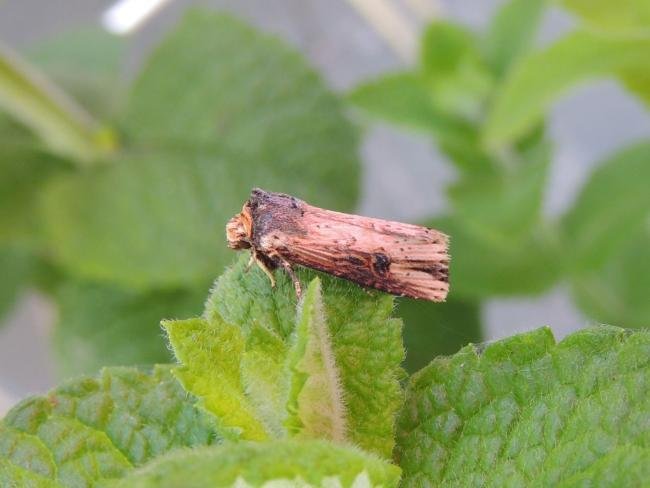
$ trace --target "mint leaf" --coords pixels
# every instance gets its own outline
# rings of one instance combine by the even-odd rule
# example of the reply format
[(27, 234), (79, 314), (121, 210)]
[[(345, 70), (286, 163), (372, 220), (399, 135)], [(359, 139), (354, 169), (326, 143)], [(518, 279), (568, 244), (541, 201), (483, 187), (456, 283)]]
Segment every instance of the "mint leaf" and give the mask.
[(243, 442), (234, 444), (230, 443), (221, 446), (174, 452), (138, 470), (114, 486), (121, 488), (174, 487), (197, 488), (208, 486), (260, 487), (265, 486), (300, 487), (369, 487), (384, 488), (397, 487), (399, 480), (399, 468), (376, 457), (355, 448), (339, 446), (322, 441), (307, 441), (285, 440), (261, 443)]
[(591, 78), (621, 74), (647, 65), (647, 54), (650, 49), (650, 39), (618, 36), (609, 37), (603, 34), (590, 31), (576, 31), (566, 36), (545, 49), (530, 55), (523, 59), (512, 72), (493, 104), (484, 129), (484, 138), (490, 145), (500, 145), (516, 139), (524, 134), (540, 120), (543, 113), (551, 103), (570, 87)]
[(511, 0), (501, 6), (490, 22), (487, 35), (484, 44), (485, 55), (495, 74), (499, 77), (503, 76), (518, 59), (528, 50), (532, 43), (547, 2), (543, 0)]
[(650, 34), (650, 4), (644, 0), (624, 0), (615, 4), (604, 0), (562, 0), (562, 5), (594, 28), (620, 33), (633, 34)]
[(646, 228), (630, 239), (601, 267), (582, 272), (572, 277), (571, 282), (573, 295), (578, 306), (590, 317), (601, 323), (616, 323), (626, 327), (650, 327), (650, 300), (648, 300), (648, 291), (650, 287), (650, 229)]
[(420, 300), (400, 298), (397, 303), (396, 315), (400, 316), (404, 322), (404, 344), (406, 351), (404, 366), (407, 371), (413, 373), (428, 364), (432, 358), (441, 355), (451, 354), (470, 342), (478, 342), (482, 341), (480, 310), (479, 304), (468, 301), (461, 301), (454, 299), (452, 294), (445, 303), (436, 303)]
[(244, 338), (239, 329), (218, 319), (209, 321), (198, 319), (166, 321), (163, 324), (180, 365), (174, 371), (184, 388), (199, 398), (199, 407), (219, 418), (224, 435), (235, 438), (240, 436), (244, 439), (263, 440), (267, 438), (268, 434), (262, 422), (257, 416), (253, 406), (247, 398), (240, 368), (245, 345)]
[[(170, 322), (166, 326), (168, 330), (188, 328), (188, 333), (169, 338), (175, 350), (183, 349), (183, 368), (191, 368), (202, 385), (211, 385), (211, 376), (223, 379), (230, 378), (228, 385), (237, 385), (232, 391), (234, 402), (243, 402), (242, 395), (246, 401), (246, 412), (255, 411), (254, 418), (264, 425), (264, 431), (272, 437), (286, 436), (287, 403), (292, 382), (292, 371), (286, 367), (291, 350), (299, 357), (299, 348), (296, 344), (296, 322), (295, 293), (291, 282), (282, 270), (275, 271), (277, 287), (272, 289), (267, 277), (256, 267), (245, 273), (248, 256), (244, 254), (217, 282), (207, 303), (203, 321), (187, 324)], [(332, 348), (341, 384), (347, 429), (346, 439), (364, 449), (389, 457), (394, 443), (394, 416), (401, 403), (399, 380), (403, 374), (399, 365), (403, 358), (400, 320), (391, 318), (393, 299), (387, 295), (365, 289), (333, 277), (298, 267), (297, 271), (302, 283), (310, 283), (317, 275), (321, 281), (324, 310)], [(222, 371), (211, 362), (210, 370), (199, 358), (210, 348), (227, 349), (232, 360)], [(212, 385), (197, 395), (205, 399), (222, 387)], [(233, 337), (215, 344), (214, 336), (225, 330)], [(260, 362), (266, 350), (271, 351), (269, 363)], [(241, 367), (235, 368), (235, 355), (240, 355)], [(270, 402), (275, 406), (264, 411), (260, 408)], [(224, 361), (226, 357), (222, 355), (209, 361)], [(198, 344), (203, 344), (201, 351), (196, 350)]]
[[(650, 194), (647, 183), (650, 178), (650, 143), (642, 143), (626, 148), (599, 164), (580, 193), (574, 206), (563, 218), (562, 227), (569, 258), (567, 262), (576, 270), (589, 270), (598, 269), (632, 237), (644, 227), (650, 217)], [(617, 195), (617, 198), (603, 198), (603, 195)]]
[(320, 280), (316, 277), (310, 284), (300, 305), (296, 329), (296, 338), (289, 359), (289, 365), (293, 373), (291, 393), (288, 406), (289, 414), (287, 424), (292, 432), (301, 438), (325, 439), (343, 443), (347, 435), (346, 428), (345, 408), (340, 381), (340, 376), (332, 350), (332, 345), (323, 303)]
[(187, 395), (169, 372), (168, 367), (157, 366), (150, 375), (128, 368), (108, 368), (103, 370), (97, 378), (82, 378), (68, 382), (44, 396), (27, 399), (13, 408), (0, 423), (0, 485), (5, 486), (26, 486), (20, 483), (33, 483), (37, 486), (86, 486), (121, 477), (132, 469), (176, 447), (211, 444), (217, 440), (211, 420), (188, 402)]
[(45, 226), (56, 262), (85, 279), (108, 281), (133, 288), (192, 287), (215, 276), (230, 257), (223, 238), (225, 222), (240, 209), (254, 185), (291, 193), (314, 203), (343, 210), (354, 205), (358, 186), (357, 138), (338, 101), (295, 52), (273, 38), (257, 32), (229, 16), (192, 11), (154, 52), (133, 88), (121, 122), (129, 136), (130, 146), (114, 157), (108, 167), (73, 175), (53, 183), (45, 192), (42, 203)]
[(632, 333), (616, 327), (600, 326), (579, 331), (556, 345), (549, 329), (544, 328), (479, 347), (470, 344), (453, 356), (437, 358), (428, 366), (412, 377), (407, 392), (406, 404), (400, 416), (397, 453), (404, 475), (403, 486), (466, 486), (476, 484), (492, 486), (517, 486), (533, 484), (543, 486), (578, 486), (581, 480), (599, 480), (605, 486), (640, 486), (650, 475), (647, 414), (650, 404), (650, 331)]
[(160, 327), (160, 318), (178, 318), (191, 317), (201, 310), (204, 297), (204, 289), (189, 291), (184, 290), (135, 292), (99, 283), (67, 281), (55, 291), (58, 309), (58, 322), (54, 331), (54, 344), (57, 355), (59, 370), (62, 376), (81, 374), (93, 374), (103, 366), (120, 365), (138, 365), (168, 362), (172, 359), (163, 339), (164, 334)]

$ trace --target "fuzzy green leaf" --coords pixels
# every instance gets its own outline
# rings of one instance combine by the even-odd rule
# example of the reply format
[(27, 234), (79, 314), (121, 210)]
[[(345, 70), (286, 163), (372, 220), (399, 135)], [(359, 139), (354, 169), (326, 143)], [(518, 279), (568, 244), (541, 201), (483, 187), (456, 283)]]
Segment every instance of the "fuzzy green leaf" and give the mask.
[(499, 9), (491, 21), (484, 46), (485, 55), (494, 73), (498, 76), (503, 76), (509, 69), (529, 48), (532, 43), (547, 2), (543, 0), (510, 0)]
[(650, 52), (650, 38), (609, 37), (592, 31), (576, 31), (566, 36), (542, 51), (534, 53), (524, 59), (513, 71), (502, 88), (493, 105), (484, 129), (484, 137), (488, 144), (501, 145), (518, 138), (537, 123), (550, 104), (558, 98), (564, 91), (578, 83), (595, 77), (612, 76), (643, 66), (647, 66), (648, 52)]
[(567, 263), (577, 270), (592, 270), (600, 267), (646, 224), (650, 216), (650, 192), (647, 184), (650, 179), (650, 143), (643, 143), (625, 149), (598, 165), (578, 197), (577, 202), (563, 218), (562, 226), (568, 255)]
[(599, 29), (620, 33), (642, 35), (650, 35), (650, 3), (645, 0), (623, 0), (615, 3), (607, 0), (561, 0), (561, 4), (570, 11), (577, 15), (585, 22)]
[(98, 377), (76, 379), (59, 387), (42, 397), (35, 397), (25, 400), (13, 408), (0, 423), (0, 486), (93, 486), (103, 481), (122, 477), (130, 470), (174, 448), (185, 446), (196, 446), (214, 443), (217, 439), (211, 419), (191, 405), (187, 395), (169, 372), (169, 367), (157, 366), (150, 375), (128, 368), (109, 368), (102, 371)]
[(297, 322), (295, 343), (290, 354), (289, 365), (293, 373), (291, 394), (289, 400), (289, 417), (287, 421), (290, 431), (302, 438), (324, 439), (342, 443), (346, 437), (346, 426), (345, 409), (339, 373), (333, 353), (331, 340), (321, 292), (321, 281), (316, 277), (310, 284), (300, 305)]
[(577, 304), (583, 312), (600, 323), (617, 324), (627, 327), (650, 327), (650, 228), (646, 228), (627, 241), (602, 267), (585, 271), (574, 276), (571, 280), (573, 295)]
[(650, 432), (646, 416), (650, 406), (650, 331), (632, 333), (616, 327), (600, 326), (579, 331), (556, 345), (549, 329), (544, 328), (479, 347), (470, 344), (453, 356), (438, 358), (412, 378), (408, 387), (406, 404), (400, 417), (397, 452), (403, 472), (404, 487), (441, 486), (582, 486), (585, 482), (598, 480), (601, 486), (642, 486), (650, 475), (650, 449), (647, 442)]
[(164, 287), (193, 286), (216, 275), (229, 257), (223, 238), (225, 222), (240, 209), (254, 185), (291, 193), (329, 208), (348, 209), (355, 203), (358, 183), (357, 137), (336, 99), (296, 53), (272, 37), (261, 34), (231, 17), (192, 11), (153, 53), (132, 91), (123, 124), (130, 137), (131, 146), (113, 158), (111, 166), (75, 175), (56, 182), (45, 191), (42, 207), (55, 258), (67, 268), (88, 279), (112, 281), (122, 285), (138, 287)]
[[(394, 443), (394, 415), (401, 404), (401, 393), (399, 381), (403, 373), (400, 366), (404, 354), (401, 338), (401, 320), (390, 318), (394, 300), (388, 295), (365, 289), (333, 277), (301, 268), (296, 271), (304, 285), (317, 276), (321, 279), (324, 308), (346, 408), (347, 439), (361, 448), (389, 457)], [(252, 331), (261, 330), (276, 344), (274, 362), (284, 365), (289, 354), (296, 319), (295, 294), (291, 282), (283, 271), (276, 271), (277, 288), (272, 289), (266, 276), (257, 268), (244, 272), (248, 256), (243, 256), (218, 281), (212, 295), (207, 301), (205, 315), (209, 321), (222, 320), (237, 325), (247, 339), (245, 358), (260, 347), (260, 342), (251, 343)], [(265, 390), (271, 392), (272, 402), (286, 407), (289, 391), (288, 371), (278, 366), (271, 374), (263, 369), (259, 372), (248, 369), (248, 384), (266, 385)], [(282, 424), (287, 413), (283, 410), (274, 416), (260, 415), (267, 425)], [(248, 396), (254, 405), (262, 404), (268, 398), (258, 399), (252, 393)]]
[(86, 165), (112, 149), (112, 136), (71, 99), (48, 80), (32, 66), (4, 45), (0, 45), (0, 107), (24, 124), (32, 129), (54, 153), (70, 158), (82, 165)]
[(160, 327), (160, 318), (183, 318), (197, 315), (201, 311), (204, 298), (204, 289), (192, 291), (179, 290), (173, 291), (152, 291), (144, 293), (137, 293), (98, 283), (68, 281), (56, 290), (55, 295), (59, 307), (58, 320), (54, 333), (54, 343), (60, 372), (64, 377), (79, 374), (93, 374), (104, 366), (140, 365), (169, 362), (171, 357), (163, 339), (163, 332)]
[(176, 357), (181, 364), (174, 371), (184, 388), (199, 398), (199, 406), (219, 419), (225, 436), (255, 440), (267, 439), (268, 434), (262, 422), (257, 416), (253, 406), (247, 397), (240, 368), (245, 345), (245, 341), (240, 329), (215, 318), (209, 321), (199, 318), (173, 321), (163, 321), (162, 325), (166, 331)]
[(263, 487), (310, 488), (321, 487), (344, 488), (389, 488), (397, 486), (399, 479), (399, 468), (358, 449), (334, 445), (323, 441), (300, 441), (290, 440), (261, 443), (249, 443), (227, 444), (213, 448), (203, 448), (172, 453), (142, 468), (117, 484), (115, 488), (175, 488), (181, 486), (185, 488), (219, 487), (234, 486), (244, 488)]

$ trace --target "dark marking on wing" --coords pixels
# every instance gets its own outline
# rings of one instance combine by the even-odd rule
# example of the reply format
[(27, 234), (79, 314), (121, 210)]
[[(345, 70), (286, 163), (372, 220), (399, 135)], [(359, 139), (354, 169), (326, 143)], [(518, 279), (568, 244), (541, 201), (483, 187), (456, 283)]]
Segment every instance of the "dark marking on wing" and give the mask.
[(386, 254), (380, 253), (375, 253), (374, 258), (373, 267), (376, 273), (382, 276), (386, 275), (388, 273), (391, 263), (391, 259)]

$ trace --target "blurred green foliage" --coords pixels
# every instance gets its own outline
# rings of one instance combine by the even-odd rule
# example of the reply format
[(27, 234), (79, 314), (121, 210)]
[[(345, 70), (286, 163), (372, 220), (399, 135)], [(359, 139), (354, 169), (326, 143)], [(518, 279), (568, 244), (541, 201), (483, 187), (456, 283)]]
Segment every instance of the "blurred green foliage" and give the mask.
[[(123, 40), (91, 28), (72, 32), (34, 47), (26, 56), (32, 64), (3, 48), (0, 82), (0, 194), (0, 314), (8, 311), (21, 290), (32, 285), (53, 297), (60, 309), (55, 341), (63, 373), (91, 372), (101, 364), (136, 364), (165, 360), (169, 352), (150, 343), (159, 336), (158, 319), (196, 315), (200, 308), (201, 292), (232, 256), (223, 243), (223, 224), (238, 210), (253, 185), (296, 194), (317, 205), (352, 212), (359, 193), (358, 133), (345, 114), (345, 107), (293, 49), (229, 16), (193, 10), (155, 47), (132, 83), (121, 70), (126, 49)], [(499, 9), (483, 35), (451, 22), (434, 21), (423, 35), (419, 67), (362, 83), (347, 99), (363, 113), (429, 134), (459, 174), (447, 190), (451, 211), (423, 221), (452, 235), (452, 300), (439, 306), (400, 299), (399, 312), (406, 320), (407, 367), (416, 369), (438, 353), (449, 353), (470, 341), (480, 342), (480, 304), (490, 297), (542, 293), (560, 281), (568, 282), (579, 307), (595, 320), (635, 327), (650, 324), (650, 313), (645, 298), (648, 281), (639, 263), (650, 262), (649, 235), (650, 201), (647, 189), (650, 147), (642, 142), (603, 161), (567, 214), (551, 221), (541, 212), (553, 150), (546, 137), (544, 116), (552, 103), (571, 87), (595, 77), (615, 77), (642, 101), (650, 102), (650, 23), (644, 1), (626, 0), (624, 9), (604, 2), (561, 1), (562, 5), (578, 17), (577, 28), (547, 47), (535, 48), (537, 27), (548, 5), (544, 0), (510, 0)]]
[[(533, 43), (546, 1), (513, 0), (500, 7), (486, 33), (481, 36), (455, 24), (439, 20), (430, 25), (422, 39), (420, 64), (415, 70), (389, 74), (361, 85), (351, 92), (348, 99), (366, 115), (409, 127), (431, 136), (445, 156), (458, 169), (458, 178), (447, 189), (450, 205), (448, 214), (425, 222), (451, 234), (451, 281), (453, 298), (468, 307), (464, 313), (458, 312), (459, 302), (444, 303), (428, 316), (448, 315), (442, 322), (462, 337), (477, 338), (475, 322), (466, 318), (482, 301), (493, 297), (541, 293), (561, 281), (569, 282), (579, 308), (592, 319), (627, 327), (650, 326), (650, 310), (647, 298), (650, 285), (644, 263), (650, 263), (650, 226), (650, 149), (646, 141), (620, 151), (598, 165), (573, 207), (558, 219), (550, 219), (541, 212), (553, 150), (545, 135), (544, 117), (552, 102), (576, 84), (597, 77), (614, 77), (646, 103), (650, 92), (650, 23), (645, 2), (629, 0), (625, 7), (605, 2), (586, 2), (565, 0), (566, 8), (584, 18), (573, 31), (544, 48), (535, 48)], [(421, 350), (418, 336), (408, 337), (421, 327), (409, 327), (419, 305), (407, 303), (401, 310), (405, 319), (405, 344)], [(413, 360), (421, 364), (418, 351)]]

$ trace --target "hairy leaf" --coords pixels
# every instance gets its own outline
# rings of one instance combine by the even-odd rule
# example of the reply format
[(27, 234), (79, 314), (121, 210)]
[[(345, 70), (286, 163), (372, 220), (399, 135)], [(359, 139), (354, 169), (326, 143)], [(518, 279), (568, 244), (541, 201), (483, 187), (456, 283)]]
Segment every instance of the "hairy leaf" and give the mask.
[(451, 354), (470, 342), (476, 343), (482, 340), (480, 313), (479, 305), (475, 302), (455, 300), (453, 292), (446, 302), (439, 303), (403, 298), (398, 301), (396, 313), (404, 322), (404, 342), (406, 353), (404, 365), (407, 371), (413, 373), (427, 364), (435, 357), (440, 355)]
[(322, 441), (305, 441), (287, 440), (258, 443), (225, 444), (217, 447), (174, 452), (138, 470), (117, 484), (115, 488), (175, 488), (181, 486), (185, 488), (198, 488), (208, 486), (267, 487), (308, 488), (313, 487), (352, 488), (388, 488), (397, 486), (399, 479), (399, 468), (376, 457), (355, 448), (339, 446)]
[(412, 378), (408, 387), (406, 404), (400, 417), (397, 454), (403, 471), (403, 487), (484, 485), (489, 486), (580, 486), (588, 480), (597, 480), (603, 486), (641, 486), (650, 476), (647, 411), (650, 407), (650, 331), (631, 333), (619, 328), (602, 326), (579, 331), (556, 345), (549, 329), (544, 328), (479, 347), (470, 344), (453, 356), (438, 358)]
[(546, 0), (510, 0), (499, 9), (491, 21), (484, 46), (485, 55), (495, 74), (500, 77), (504, 75), (510, 68), (529, 48), (533, 41), (546, 4)]
[(602, 267), (582, 272), (572, 277), (572, 291), (577, 304), (588, 316), (601, 323), (616, 324), (627, 327), (650, 327), (650, 231), (647, 227), (638, 234), (627, 241)]
[(650, 34), (650, 4), (645, 0), (625, 0), (615, 3), (605, 0), (562, 0), (562, 5), (588, 23), (599, 29), (628, 34)]
[(71, 381), (53, 390), (45, 396), (27, 399), (13, 408), (0, 423), (0, 486), (93, 486), (103, 481), (122, 477), (130, 470), (174, 448), (211, 444), (218, 441), (210, 418), (191, 405), (186, 393), (171, 375), (168, 367), (157, 366), (150, 375), (128, 368), (106, 368), (95, 378), (82, 378)]
[(204, 294), (203, 290), (152, 291), (144, 293), (138, 293), (99, 283), (67, 281), (55, 293), (59, 308), (58, 321), (54, 333), (54, 342), (57, 355), (59, 370), (63, 376), (94, 373), (104, 366), (140, 365), (167, 362), (172, 359), (163, 339), (164, 334), (160, 327), (160, 319), (182, 318), (194, 316), (201, 311)]
[(73, 175), (50, 186), (43, 197), (43, 211), (55, 258), (67, 268), (88, 279), (112, 281), (122, 285), (140, 287), (193, 286), (217, 274), (228, 257), (223, 235), (225, 222), (242, 206), (254, 185), (287, 192), (324, 206), (339, 209), (351, 208), (356, 198), (359, 167), (356, 155), (356, 134), (341, 111), (340, 103), (296, 54), (281, 43), (227, 16), (192, 11), (153, 54), (132, 90), (123, 123), (132, 145), (114, 158), (110, 167)]
[(292, 386), (288, 404), (289, 416), (286, 422), (291, 432), (302, 438), (325, 439), (341, 443), (346, 440), (346, 414), (341, 385), (340, 376), (332, 349), (332, 345), (323, 303), (320, 280), (316, 277), (310, 284), (300, 305), (296, 329), (296, 338), (289, 359), (292, 376)]
[[(401, 338), (401, 321), (390, 317), (393, 306), (393, 297), (374, 291), (370, 291), (331, 276), (299, 268), (298, 275), (303, 283), (309, 283), (317, 275), (321, 280), (324, 305), (333, 351), (340, 377), (344, 403), (346, 407), (347, 439), (362, 448), (389, 457), (394, 441), (394, 415), (401, 404), (401, 393), (399, 381), (403, 373), (400, 366), (404, 354)], [(243, 270), (249, 257), (243, 256), (217, 282), (214, 292), (207, 302), (205, 316), (210, 320), (222, 320), (237, 325), (247, 339), (245, 358), (261, 346), (260, 340), (251, 344), (252, 330), (263, 330), (269, 342), (277, 344), (274, 362), (284, 364), (289, 352), (295, 327), (295, 294), (291, 282), (282, 270), (276, 271), (277, 287), (272, 289), (266, 276), (259, 269)], [(267, 385), (266, 390), (273, 393), (268, 397), (279, 405), (286, 405), (288, 390), (287, 373), (279, 366), (271, 373), (260, 367), (257, 371), (244, 367), (243, 372), (248, 374), (247, 384)], [(266, 425), (281, 423), (283, 418), (274, 417), (272, 423), (264, 416)], [(257, 406), (263, 402), (251, 393), (249, 397)]]
[(174, 371), (184, 388), (199, 398), (199, 406), (219, 419), (224, 435), (229, 437), (256, 440), (265, 440), (269, 435), (263, 423), (257, 415), (253, 406), (247, 397), (240, 368), (245, 345), (245, 341), (240, 329), (217, 318), (208, 321), (196, 318), (186, 320), (164, 321), (163, 326), (167, 333), (177, 359), (181, 364)]
[(566, 36), (550, 46), (525, 58), (513, 71), (502, 88), (493, 105), (484, 129), (484, 137), (489, 144), (498, 145), (514, 140), (522, 135), (539, 121), (543, 113), (564, 91), (578, 83), (595, 77), (612, 76), (623, 73), (627, 70), (647, 65), (647, 54), (650, 49), (650, 39), (640, 38), (611, 37), (592, 31), (576, 31)]
[(591, 270), (599, 268), (648, 222), (650, 215), (650, 194), (647, 183), (650, 179), (650, 144), (642, 143), (625, 149), (609, 158), (598, 166), (579, 195), (576, 203), (563, 219), (562, 225), (568, 256), (567, 263), (577, 270)]

